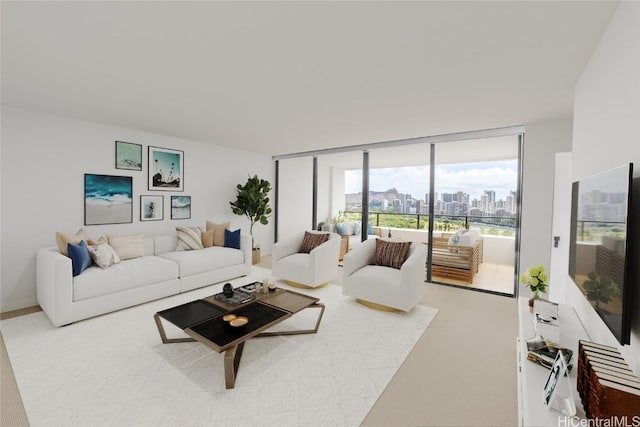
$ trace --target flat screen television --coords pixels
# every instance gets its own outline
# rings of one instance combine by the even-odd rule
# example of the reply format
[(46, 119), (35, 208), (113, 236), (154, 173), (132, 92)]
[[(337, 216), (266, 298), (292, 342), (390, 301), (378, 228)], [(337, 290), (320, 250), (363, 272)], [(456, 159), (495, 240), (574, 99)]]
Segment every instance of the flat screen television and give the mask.
[(631, 327), (633, 279), (631, 272), (632, 259), (631, 248), (631, 211), (633, 172), (633, 163), (629, 164), (581, 179), (573, 184), (572, 193), (569, 274), (578, 288), (616, 338), (622, 344), (629, 344)]

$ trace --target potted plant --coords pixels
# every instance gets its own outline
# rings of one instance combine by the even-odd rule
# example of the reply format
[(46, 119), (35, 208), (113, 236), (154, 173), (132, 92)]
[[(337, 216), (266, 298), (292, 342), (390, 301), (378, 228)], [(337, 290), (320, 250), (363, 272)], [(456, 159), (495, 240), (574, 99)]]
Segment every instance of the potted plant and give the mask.
[(268, 225), (268, 218), (272, 211), (269, 205), (269, 199), (268, 194), (271, 189), (269, 181), (259, 178), (256, 174), (252, 177), (249, 177), (245, 185), (238, 184), (236, 187), (237, 192), (237, 196), (236, 200), (230, 203), (233, 214), (246, 216), (250, 222), (250, 234), (252, 238), (252, 245), (253, 253), (252, 260), (253, 264), (259, 263), (260, 257), (260, 250), (259, 245), (256, 245), (253, 236), (253, 226), (258, 222), (264, 225)]
[(529, 301), (530, 310), (532, 310), (534, 300), (540, 298), (540, 293), (546, 293), (548, 277), (544, 270), (544, 265), (537, 265), (529, 268), (525, 273), (521, 275), (520, 280), (521, 283), (526, 285), (532, 293), (532, 297)]

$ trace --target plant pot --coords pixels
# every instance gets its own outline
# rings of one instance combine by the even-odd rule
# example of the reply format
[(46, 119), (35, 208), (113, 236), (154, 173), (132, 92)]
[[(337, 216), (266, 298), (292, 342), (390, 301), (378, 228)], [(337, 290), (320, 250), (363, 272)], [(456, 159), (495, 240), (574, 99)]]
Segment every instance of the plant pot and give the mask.
[(260, 261), (261, 256), (260, 253), (260, 248), (255, 248), (253, 249), (252, 250), (252, 264), (254, 265), (259, 263)]

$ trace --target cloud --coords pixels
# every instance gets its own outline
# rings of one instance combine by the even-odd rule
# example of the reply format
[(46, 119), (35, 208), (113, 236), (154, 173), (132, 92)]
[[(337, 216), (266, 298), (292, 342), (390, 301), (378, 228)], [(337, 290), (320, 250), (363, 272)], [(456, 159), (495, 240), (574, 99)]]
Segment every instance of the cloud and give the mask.
[[(510, 191), (515, 191), (517, 182), (516, 160), (507, 161), (436, 166), (435, 177), (436, 186), (435, 190), (438, 194), (462, 191), (469, 194), (471, 200), (480, 198), (486, 189), (496, 191), (496, 199), (505, 199)], [(370, 173), (370, 189), (374, 191), (384, 191), (395, 187), (400, 193), (408, 193), (417, 199), (423, 199), (429, 190), (429, 166), (413, 166), (411, 167), (372, 169)], [(345, 180), (345, 193), (357, 193), (361, 191), (362, 185), (361, 170), (346, 171)]]

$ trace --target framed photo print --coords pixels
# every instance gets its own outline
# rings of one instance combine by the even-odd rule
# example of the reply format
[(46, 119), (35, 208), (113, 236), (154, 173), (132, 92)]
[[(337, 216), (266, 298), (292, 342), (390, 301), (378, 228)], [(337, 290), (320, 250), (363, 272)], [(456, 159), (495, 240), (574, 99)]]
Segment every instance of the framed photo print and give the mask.
[(184, 152), (179, 150), (175, 150), (149, 146), (148, 149), (148, 189), (160, 191), (184, 191)]
[(142, 145), (138, 144), (121, 141), (115, 141), (115, 152), (116, 163), (115, 165), (116, 169), (123, 169), (141, 171), (142, 169)]
[(191, 219), (191, 196), (171, 196), (171, 219)]
[(133, 207), (132, 200), (132, 176), (120, 176), (89, 174), (84, 174), (84, 193), (85, 203), (84, 213), (85, 218), (84, 225), (93, 225), (131, 223), (133, 222), (132, 211)]
[(543, 401), (546, 406), (554, 409), (568, 416), (574, 416), (576, 412), (575, 402), (572, 391), (572, 387), (569, 382), (568, 373), (568, 360), (562, 351), (558, 350), (556, 357), (544, 386), (543, 397)]
[(140, 221), (155, 221), (164, 219), (164, 196), (159, 196), (142, 195), (140, 198)]

